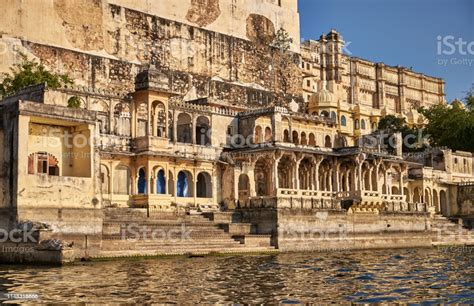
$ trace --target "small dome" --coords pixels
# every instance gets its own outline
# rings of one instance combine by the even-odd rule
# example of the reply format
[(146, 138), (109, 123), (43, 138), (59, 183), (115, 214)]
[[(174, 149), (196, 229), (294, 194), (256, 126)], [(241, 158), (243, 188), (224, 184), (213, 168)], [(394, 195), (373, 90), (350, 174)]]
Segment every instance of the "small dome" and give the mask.
[(325, 89), (323, 89), (318, 92), (314, 94), (311, 98), (311, 103), (319, 105), (320, 104), (324, 104), (335, 103), (337, 102), (336, 99), (335, 95), (329, 91)]
[(299, 106), (297, 102), (293, 99), (292, 100), (289, 104), (289, 110), (292, 112), (296, 112), (294, 113), (298, 112), (299, 108)]
[(458, 99), (454, 99), (456, 100), (452, 101), (451, 105), (454, 106), (456, 106), (460, 108), (465, 108), (465, 105)]

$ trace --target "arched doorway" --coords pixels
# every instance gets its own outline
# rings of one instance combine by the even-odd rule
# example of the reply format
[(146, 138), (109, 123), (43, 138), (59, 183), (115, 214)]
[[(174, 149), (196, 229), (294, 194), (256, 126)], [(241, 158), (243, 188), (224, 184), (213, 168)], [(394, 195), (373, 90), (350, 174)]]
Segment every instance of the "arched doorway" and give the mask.
[(305, 158), (300, 162), (298, 171), (300, 188), (302, 190), (311, 190), (312, 188), (313, 181), (312, 174), (312, 169), (313, 165), (311, 160), (309, 158)]
[(428, 187), (426, 190), (425, 188), (425, 194), (424, 201), (427, 205), (432, 206), (431, 197), (431, 191)]
[(278, 164), (278, 188), (289, 189), (293, 188), (293, 181), (292, 183), (293, 177), (293, 163), (290, 157), (291, 156), (285, 155), (280, 160)]
[(292, 138), (294, 139), (292, 139), (294, 144), (297, 145), (299, 144), (299, 136), (297, 131), (293, 131), (292, 134)]
[(192, 143), (192, 126), (191, 117), (190, 115), (185, 113), (181, 113), (178, 117), (177, 128), (177, 141), (181, 143)]
[(100, 171), (101, 186), (101, 190), (103, 194), (108, 194), (110, 193), (109, 184), (109, 178), (110, 178), (108, 169), (105, 165), (101, 165), (100, 167), (101, 173)]
[(439, 195), (440, 204), (441, 212), (444, 216), (448, 216), (449, 214), (449, 209), (448, 204), (446, 191), (442, 190)]
[(130, 171), (126, 166), (120, 165), (115, 168), (114, 172), (113, 183), (113, 193), (118, 194), (126, 194), (126, 195), (130, 194)]
[(417, 187), (414, 189), (413, 196), (413, 202), (416, 203), (422, 203), (422, 197), (421, 192), (419, 187)]
[(270, 176), (268, 169), (270, 168), (264, 158), (260, 158), (255, 164), (254, 170), (255, 184), (255, 188), (257, 196), (266, 196), (270, 195), (269, 188)]
[(408, 188), (404, 187), (404, 193), (406, 202), (409, 203), (411, 202), (409, 190)]
[(435, 207), (435, 209), (436, 213), (440, 213), (441, 211), (439, 200), (438, 193), (436, 190), (433, 190), (433, 204)]
[(140, 168), (138, 172), (137, 191), (138, 194), (145, 194), (147, 193), (146, 186), (147, 188), (147, 184), (146, 173), (145, 168)]
[(244, 174), (240, 174), (238, 184), (238, 200), (241, 202), (245, 202), (248, 198), (249, 197), (250, 183), (248, 175)]
[(192, 176), (190, 172), (183, 170), (178, 173), (177, 180), (177, 196), (180, 197), (192, 197), (193, 195), (193, 189), (192, 191), (193, 185)]
[(284, 135), (283, 140), (284, 142), (288, 143), (290, 142), (289, 131), (285, 129), (284, 131)]
[(197, 179), (197, 197), (200, 198), (212, 198), (212, 187), (211, 176), (206, 172), (202, 172), (198, 174)]

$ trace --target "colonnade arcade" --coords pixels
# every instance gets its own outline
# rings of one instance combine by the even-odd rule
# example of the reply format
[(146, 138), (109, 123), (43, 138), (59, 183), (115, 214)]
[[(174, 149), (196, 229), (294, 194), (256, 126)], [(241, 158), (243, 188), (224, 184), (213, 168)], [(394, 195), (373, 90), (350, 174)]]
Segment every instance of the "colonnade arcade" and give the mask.
[(159, 97), (155, 98), (141, 95), (136, 96), (137, 102), (131, 104), (123, 103), (118, 103), (110, 114), (108, 110), (104, 108), (99, 117), (99, 129), (102, 134), (114, 134), (120, 136), (125, 136), (135, 138), (148, 136), (166, 138), (173, 142), (202, 145), (211, 145), (211, 117), (209, 113), (198, 113), (195, 111), (191, 111), (175, 109), (168, 109), (168, 97)]
[(109, 162), (101, 164), (101, 171), (100, 175), (102, 192), (104, 194), (119, 195), (148, 195), (165, 196), (179, 198), (202, 198), (213, 199), (215, 196), (214, 188), (216, 183), (212, 176), (213, 169), (201, 169), (189, 167), (170, 167), (159, 165), (132, 167), (124, 163)]
[(329, 192), (338, 197), (345, 198), (356, 197), (362, 191), (367, 191), (379, 195), (390, 195), (394, 194), (403, 195), (404, 185), (403, 177), (407, 169), (406, 165), (376, 157), (367, 157), (360, 154), (346, 157), (277, 151), (273, 153), (263, 153), (251, 158), (248, 169), (241, 172), (239, 178), (239, 195), (246, 194), (251, 197), (259, 197), (283, 195), (295, 195), (295, 191), (302, 190)]

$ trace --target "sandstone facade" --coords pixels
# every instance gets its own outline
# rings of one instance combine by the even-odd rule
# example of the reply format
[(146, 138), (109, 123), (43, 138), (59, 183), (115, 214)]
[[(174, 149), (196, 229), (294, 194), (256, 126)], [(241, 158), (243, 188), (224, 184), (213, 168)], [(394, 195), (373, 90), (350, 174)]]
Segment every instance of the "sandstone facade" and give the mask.
[[(292, 228), (304, 233), (317, 229), (353, 228), (353, 235), (387, 233), (392, 236), (401, 231), (417, 232), (420, 236), (405, 246), (425, 245), (422, 234), (430, 229), (433, 215), (453, 216), (472, 212), (472, 203), (465, 199), (467, 191), (458, 192), (458, 184), (474, 180), (472, 153), (435, 149), (418, 156), (402, 156), (400, 135), (394, 135), (395, 145), (392, 152), (383, 146), (382, 135), (373, 133), (381, 117), (388, 114), (404, 115), (413, 126), (424, 122), (414, 108), (445, 102), (443, 81), (400, 67), (392, 67), (342, 55), (343, 38), (334, 30), (317, 40), (298, 44), (299, 25), (296, 1), (248, 0), (238, 4), (234, 0), (178, 1), (134, 1), (120, 0), (98, 1), (29, 1), (9, 0), (4, 6), (7, 18), (0, 22), (1, 41), (7, 52), (2, 52), (0, 70), (5, 71), (16, 61), (20, 52), (40, 60), (54, 71), (71, 74), (76, 84), (70, 88), (51, 89), (44, 85), (27, 88), (12, 97), (5, 97), (1, 103), (0, 158), (3, 165), (0, 169), (0, 227), (6, 229), (26, 220), (47, 224), (55, 234), (73, 240), (81, 249), (100, 248), (110, 226), (103, 214), (106, 208), (146, 209), (147, 213), (174, 216), (197, 213), (215, 213), (225, 210), (253, 228), (253, 233), (271, 236), (273, 245), (285, 250), (315, 248), (317, 241), (298, 243), (279, 232), (279, 228)], [(282, 26), (295, 40), (286, 54), (271, 46), (269, 39)], [(259, 237), (236, 235), (246, 243), (260, 243)], [(365, 247), (383, 246), (369, 237), (363, 237)], [(82, 101), (78, 110), (67, 106), (71, 97)], [(402, 239), (395, 237), (386, 246), (395, 247)], [(366, 138), (371, 137), (373, 145), (367, 145)], [(328, 243), (327, 247), (344, 245)]]

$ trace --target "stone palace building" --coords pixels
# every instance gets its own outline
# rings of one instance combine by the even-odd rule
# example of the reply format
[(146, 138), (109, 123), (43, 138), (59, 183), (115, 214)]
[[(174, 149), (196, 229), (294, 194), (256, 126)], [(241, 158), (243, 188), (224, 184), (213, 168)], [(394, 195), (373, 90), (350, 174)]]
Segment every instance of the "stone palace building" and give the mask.
[[(473, 216), (473, 154), (437, 147), (413, 156), (402, 153), (400, 135), (385, 135), (377, 130), (378, 122), (386, 115), (402, 116), (412, 126), (423, 125), (424, 119), (415, 109), (445, 103), (444, 81), (403, 67), (377, 63), (343, 54), (343, 37), (335, 29), (317, 39), (299, 43), (299, 17), (296, 0), (219, 0), (131, 1), (127, 0), (73, 1), (14, 0), (0, 5), (5, 16), (0, 22), (1, 43), (0, 70), (5, 72), (22, 58), (18, 54), (40, 61), (53, 71), (69, 74), (76, 82), (71, 86), (55, 89), (42, 84), (24, 89), (0, 102), (0, 161), (0, 228), (10, 229), (22, 222), (41, 223), (46, 229), (42, 235), (74, 242), (75, 256), (113, 256), (205, 252), (232, 252), (337, 248), (361, 248), (435, 245), (445, 240), (434, 234), (436, 229), (453, 227), (460, 232), (451, 242), (467, 243), (467, 232), (444, 217)], [(133, 223), (170, 229), (174, 223), (186, 224), (195, 230), (194, 244), (154, 244), (143, 238), (142, 245), (123, 239), (123, 224)], [(270, 40), (281, 27), (293, 38), (285, 55), (273, 47)], [(325, 240), (305, 235), (315, 230), (329, 233)], [(393, 147), (386, 147), (384, 137), (393, 139)], [(70, 101), (80, 101), (80, 108), (70, 107)], [(342, 229), (346, 239), (333, 238)]]

